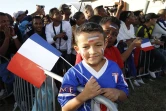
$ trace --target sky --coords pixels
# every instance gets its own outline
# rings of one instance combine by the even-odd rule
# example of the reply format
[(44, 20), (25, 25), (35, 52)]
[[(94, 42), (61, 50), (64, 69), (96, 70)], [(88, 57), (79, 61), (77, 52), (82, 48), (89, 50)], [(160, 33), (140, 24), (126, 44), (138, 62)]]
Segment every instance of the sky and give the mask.
[(60, 5), (64, 3), (77, 2), (79, 1), (77, 0), (0, 0), (1, 1), (0, 6), (0, 12), (10, 13), (8, 14), (13, 15), (14, 12), (27, 10), (29, 11), (29, 15), (30, 14), (36, 11), (36, 4), (41, 5), (45, 5), (45, 11), (47, 15), (49, 11), (49, 10), (54, 7), (60, 8), (59, 7)]

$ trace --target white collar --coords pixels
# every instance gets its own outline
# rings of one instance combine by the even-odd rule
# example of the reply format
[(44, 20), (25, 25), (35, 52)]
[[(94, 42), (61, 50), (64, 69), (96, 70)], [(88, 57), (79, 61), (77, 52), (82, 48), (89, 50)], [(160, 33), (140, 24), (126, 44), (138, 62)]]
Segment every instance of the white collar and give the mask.
[(96, 71), (83, 60), (82, 63), (85, 68), (95, 77), (98, 79), (103, 75), (107, 68), (108, 64), (108, 60), (105, 58), (103, 58), (107, 60), (106, 61), (102, 67), (98, 72)]

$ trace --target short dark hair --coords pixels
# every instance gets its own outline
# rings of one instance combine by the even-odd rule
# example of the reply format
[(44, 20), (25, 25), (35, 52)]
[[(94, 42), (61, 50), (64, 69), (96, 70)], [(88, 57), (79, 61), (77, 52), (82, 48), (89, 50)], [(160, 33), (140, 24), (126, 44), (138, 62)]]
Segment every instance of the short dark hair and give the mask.
[(90, 5), (85, 5), (84, 10), (85, 11), (90, 9), (88, 8), (93, 6)]
[(134, 12), (128, 11), (124, 11), (122, 12), (121, 13), (119, 19), (120, 20), (124, 22), (126, 22), (126, 19)]
[(101, 21), (100, 20), (100, 25), (102, 25), (108, 22), (110, 22), (116, 24), (120, 29), (120, 20), (115, 17), (111, 16), (109, 17), (103, 17)]
[(6, 14), (2, 12), (0, 12), (0, 16), (6, 16)]
[(73, 16), (74, 21), (75, 20), (78, 20), (81, 16), (83, 13), (84, 12), (76, 12)]
[(11, 27), (13, 25), (14, 21), (11, 15), (7, 13), (6, 12), (6, 16), (8, 17)]
[(99, 5), (101, 6), (97, 6), (94, 10), (94, 15), (98, 15), (100, 11), (101, 8), (102, 10), (103, 6), (104, 5)]
[(104, 39), (105, 41), (105, 37), (104, 32), (101, 26), (98, 24), (90, 22), (86, 22), (88, 23), (83, 24), (79, 27), (77, 28), (75, 32), (75, 37), (74, 35), (75, 39), (74, 37), (75, 41), (76, 44), (77, 42), (78, 39), (77, 39), (79, 35), (83, 32), (87, 33), (98, 32), (102, 34), (103, 34)]
[(99, 24), (102, 18), (102, 17), (98, 15), (96, 15), (92, 16), (89, 20), (89, 22), (91, 22)]
[(51, 17), (52, 17), (54, 13), (52, 12), (55, 10), (59, 10), (55, 7), (51, 9), (50, 8), (49, 15)]
[(35, 19), (40, 19), (42, 22), (42, 18), (39, 16), (34, 16), (32, 19), (32, 25), (34, 20)]
[(50, 16), (48, 14), (44, 16), (43, 19), (46, 18), (47, 18), (50, 23), (51, 21)]

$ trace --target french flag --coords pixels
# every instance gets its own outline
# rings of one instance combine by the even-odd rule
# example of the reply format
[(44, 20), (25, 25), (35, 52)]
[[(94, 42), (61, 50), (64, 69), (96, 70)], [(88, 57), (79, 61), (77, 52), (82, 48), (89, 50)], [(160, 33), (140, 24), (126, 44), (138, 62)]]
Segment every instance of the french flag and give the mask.
[(53, 67), (61, 55), (61, 54), (59, 51), (49, 44), (41, 37), (37, 34), (35, 34), (26, 40), (26, 41), (17, 52), (13, 57), (10, 62), (7, 68), (10, 71), (16, 75), (29, 82), (38, 88), (41, 86), (44, 81), (45, 81), (46, 77), (44, 73), (43, 69), (50, 71)]
[(148, 38), (144, 38), (146, 39), (142, 39), (141, 48), (141, 50), (145, 51), (149, 51), (155, 48), (153, 47), (155, 46), (153, 46)]

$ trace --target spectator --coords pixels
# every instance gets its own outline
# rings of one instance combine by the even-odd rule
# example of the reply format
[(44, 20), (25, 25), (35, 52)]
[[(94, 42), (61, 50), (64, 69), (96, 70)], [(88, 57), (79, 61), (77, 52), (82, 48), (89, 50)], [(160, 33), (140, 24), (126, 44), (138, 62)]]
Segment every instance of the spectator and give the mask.
[(141, 18), (140, 19), (142, 11), (135, 11), (133, 12), (135, 16), (135, 23), (133, 23), (134, 28), (135, 32), (135, 34), (137, 30), (140, 25), (142, 25)]
[(91, 22), (99, 24), (102, 18), (102, 17), (98, 15), (95, 15), (91, 17), (88, 22)]
[[(81, 73), (84, 74), (84, 77), (75, 70), (72, 68), (66, 73), (63, 80), (61, 89), (58, 96), (58, 99), (62, 107), (62, 110), (69, 110), (73, 111), (75, 110), (82, 111), (86, 110), (90, 111), (91, 109), (91, 99), (101, 94), (107, 98), (114, 102), (118, 100), (122, 101), (126, 99), (128, 94), (128, 87), (125, 81), (122, 73), (120, 69), (117, 65), (117, 64), (105, 58), (103, 58), (103, 50), (106, 46), (104, 32), (102, 28), (102, 27), (97, 24), (93, 23), (87, 23), (83, 25), (76, 29), (75, 38), (76, 46), (74, 46), (76, 51), (82, 55), (83, 61), (74, 67)], [(77, 87), (80, 86), (85, 86), (83, 92), (79, 93), (78, 94)], [(96, 107), (94, 108), (97, 110), (101, 110), (100, 105), (95, 102), (94, 101)], [(101, 70), (105, 70), (104, 73), (99, 74)], [(93, 37), (93, 41), (88, 40)], [(115, 80), (116, 76), (118, 80), (116, 82)], [(65, 89), (73, 89), (71, 90), (63, 90)], [(106, 81), (113, 81), (111, 82), (104, 82)], [(108, 71), (111, 74), (107, 74)]]
[(43, 17), (44, 26), (48, 25), (47, 24), (51, 23), (51, 19), (50, 19), (49, 15), (47, 15)]
[[(134, 81), (134, 85), (139, 86), (141, 85), (138, 83), (145, 84), (141, 78), (140, 77), (137, 81), (136, 75), (137, 77), (137, 71), (134, 61), (134, 51), (133, 51), (135, 47), (140, 47), (141, 42), (138, 37), (135, 41), (134, 39), (136, 38), (134, 29), (133, 24), (135, 21), (135, 17), (133, 13), (134, 12), (128, 11), (123, 11), (120, 15), (119, 19), (121, 20), (121, 25), (117, 39), (118, 41), (117, 47), (121, 53), (123, 57), (125, 57), (126, 62), (126, 66), (128, 70), (126, 70), (126, 75), (129, 76), (133, 76), (135, 78)], [(138, 45), (135, 46), (131, 44), (134, 42), (137, 44), (138, 41)]]
[[(142, 52), (142, 55), (140, 59), (141, 59), (140, 67), (143, 67), (146, 69), (148, 69), (148, 71), (150, 75), (154, 78), (156, 78), (155, 71), (160, 68), (162, 68), (160, 67), (166, 63), (165, 60), (165, 58), (162, 53), (158, 50), (157, 49), (153, 49), (153, 50), (146, 52), (146, 57), (145, 56), (145, 52)], [(156, 23), (158, 16), (154, 13), (147, 13), (149, 14), (145, 15), (145, 23), (141, 26), (138, 28), (136, 35), (141, 37), (143, 38), (147, 38), (151, 40), (152, 40), (151, 43), (154, 44), (158, 45), (162, 45), (162, 42), (161, 41), (155, 40), (153, 41), (152, 34), (153, 28)], [(149, 70), (148, 67), (149, 59), (147, 57), (149, 57), (150, 55), (150, 63)], [(146, 67), (145, 68), (144, 65), (144, 60), (146, 60), (146, 64), (145, 65)]]
[[(66, 60), (70, 62), (71, 60), (71, 56), (72, 40), (72, 29), (70, 23), (66, 21), (62, 21), (62, 17), (60, 12), (57, 8), (53, 8), (49, 11), (49, 15), (52, 21), (51, 23), (47, 25), (45, 30), (46, 36), (46, 38), (49, 44), (53, 44), (53, 46), (55, 46), (58, 50), (62, 52), (62, 57), (66, 59)], [(52, 70), (55, 73), (60, 74), (58, 75), (63, 76), (64, 72), (64, 70), (67, 71), (70, 67), (65, 61), (60, 58)]]
[(121, 21), (121, 26), (119, 32), (117, 40), (118, 38), (118, 42), (121, 41), (131, 42), (133, 39), (134, 38), (135, 38), (134, 28), (132, 24), (135, 22), (135, 17), (133, 13), (134, 12), (128, 11), (124, 11), (120, 14), (120, 18), (119, 18)]
[(102, 17), (107, 17), (108, 16), (105, 10), (102, 5), (101, 6), (97, 6), (94, 10), (94, 15), (98, 15)]
[[(73, 17), (73, 18), (75, 21), (76, 25), (72, 26), (73, 40), (72, 39), (73, 45), (75, 43), (74, 40), (74, 35), (76, 28), (77, 28), (81, 25), (85, 23), (86, 20), (84, 14), (81, 12), (76, 12)], [(71, 62), (73, 66), (75, 63), (76, 57), (76, 53), (74, 49), (72, 51), (72, 61)]]
[(31, 26), (32, 17), (38, 15), (43, 15), (44, 14), (44, 10), (40, 8), (39, 8), (35, 11), (37, 12), (32, 13), (31, 15), (27, 15), (28, 13), (27, 9), (26, 11), (18, 11), (13, 13), (13, 17), (16, 22), (15, 26), (16, 24), (21, 32), (22, 36), (27, 32), (31, 30), (31, 27), (30, 29), (26, 29), (30, 27), (27, 27), (30, 25)]
[[(15, 33), (14, 28), (10, 26), (9, 18), (8, 17), (5, 13), (1, 12), (0, 13), (0, 55), (5, 57), (9, 59), (10, 59), (13, 54), (15, 54), (18, 49), (19, 47), (20, 49), (21, 44), (19, 40), (18, 39), (17, 35)], [(0, 67), (1, 71), (5, 70), (5, 74), (2, 72), (0, 72), (0, 82), (2, 81), (7, 85), (7, 91), (8, 93), (12, 92), (12, 88), (14, 79), (13, 73), (12, 75), (7, 69), (8, 62), (4, 61), (3, 60), (0, 56)], [(5, 92), (3, 85), (0, 83), (0, 85), (1, 93), (0, 91), (1, 96), (6, 93)], [(6, 76), (10, 78), (6, 79), (2, 79), (6, 77)]]
[[(160, 11), (159, 9), (158, 15), (159, 17), (156, 23), (153, 31), (152, 36), (154, 36), (158, 38), (158, 40), (160, 40), (164, 42), (164, 46), (160, 45), (160, 46), (160, 48), (165, 49), (166, 49), (166, 30), (165, 32), (166, 26), (166, 22), (165, 24), (166, 18), (166, 9), (161, 9)], [(159, 46), (159, 45), (157, 46), (158, 48)]]
[(88, 20), (94, 15), (94, 11), (91, 5), (86, 5), (84, 8), (84, 12), (83, 10), (86, 20)]
[(24, 35), (24, 41), (26, 41), (29, 37), (35, 33), (36, 33), (42, 37), (42, 38), (46, 40), (45, 29), (45, 27), (43, 27), (43, 22), (40, 16), (36, 16), (32, 18), (32, 30), (28, 32)]
[(75, 24), (70, 17), (71, 13), (70, 7), (72, 6), (70, 5), (62, 4), (59, 9), (59, 10), (61, 13), (63, 17), (63, 19), (61, 20), (68, 21), (71, 25), (71, 26), (75, 25)]
[(159, 9), (158, 15), (160, 20), (164, 20), (165, 22), (166, 18), (166, 15), (165, 17), (166, 13), (166, 9), (161, 9), (160, 11)]
[(18, 39), (21, 43), (23, 42), (21, 33), (18, 27), (16, 26), (18, 25), (14, 25), (14, 21), (11, 15), (10, 14), (6, 14), (9, 20), (10, 24), (10, 26), (14, 28), (15, 34), (17, 35)]
[(63, 17), (63, 20), (68, 21), (70, 21), (70, 17), (71, 13), (70, 6), (65, 4), (62, 4), (59, 9), (59, 10), (61, 13)]

